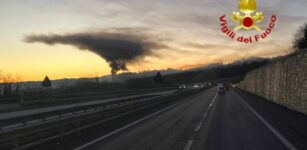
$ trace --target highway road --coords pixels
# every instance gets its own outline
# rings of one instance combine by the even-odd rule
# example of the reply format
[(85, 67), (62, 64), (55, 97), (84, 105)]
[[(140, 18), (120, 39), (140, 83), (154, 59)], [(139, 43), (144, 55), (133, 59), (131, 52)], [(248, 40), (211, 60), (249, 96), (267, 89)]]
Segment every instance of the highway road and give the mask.
[[(46, 146), (55, 149), (95, 150), (273, 150), (286, 150), (307, 149), (307, 117), (303, 115), (239, 90), (233, 90), (229, 91), (224, 95), (216, 95), (216, 88), (211, 88), (190, 97), (186, 98), (179, 102), (125, 124), (116, 129), (100, 135), (95, 135), (92, 139), (84, 137), (84, 139), (76, 137), (69, 139), (54, 141), (59, 144), (52, 147), (52, 143)], [(47, 149), (43, 146), (36, 149), (42, 148)]]

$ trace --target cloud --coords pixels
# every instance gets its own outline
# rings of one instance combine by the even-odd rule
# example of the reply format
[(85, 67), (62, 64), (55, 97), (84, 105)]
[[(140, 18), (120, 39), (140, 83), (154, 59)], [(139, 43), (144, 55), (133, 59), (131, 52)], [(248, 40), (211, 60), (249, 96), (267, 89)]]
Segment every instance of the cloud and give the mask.
[[(284, 54), (283, 50), (288, 48), (291, 44), (292, 35), (297, 29), (307, 19), (304, 15), (307, 10), (302, 8), (307, 4), (306, 0), (299, 0), (295, 3), (288, 1), (277, 0), (273, 1), (257, 0), (258, 7), (258, 11), (262, 11), (265, 15), (265, 20), (259, 24), (264, 28), (268, 26), (270, 19), (270, 15), (276, 14), (278, 18), (274, 31), (267, 39), (254, 44), (246, 45), (237, 42), (228, 38), (220, 30), (219, 17), (226, 13), (230, 26), (238, 25), (230, 19), (231, 13), (238, 10), (237, 5), (239, 1), (215, 0), (198, 1), (196, 0), (172, 0), (166, 1), (158, 0), (154, 1), (142, 0), (129, 1), (115, 0), (79, 0), (73, 1), (65, 0), (57, 1), (59, 7), (47, 7), (45, 11), (61, 13), (66, 17), (74, 16), (78, 20), (91, 20), (89, 21), (84, 21), (81, 29), (72, 30), (75, 31), (83, 31), (85, 27), (89, 27), (92, 31), (110, 31), (109, 28), (138, 28), (138, 32), (149, 32), (155, 34), (155, 36), (134, 35), (135, 31), (112, 31), (108, 33), (87, 33), (67, 34), (37, 35), (36, 42), (42, 42), (48, 44), (68, 44), (78, 47), (79, 49), (92, 51), (108, 61), (114, 72), (127, 69), (127, 64), (132, 67), (134, 60), (143, 60), (138, 62), (145, 67), (152, 65), (148, 63), (144, 65), (144, 56), (157, 56), (161, 66), (177, 67), (180, 63), (189, 60), (189, 63), (202, 64), (201, 60), (223, 57), (226, 55), (233, 55), (228, 59), (240, 59), (241, 57), (256, 56), (265, 56), (269, 57), (277, 55)], [(133, 43), (138, 47), (132, 53), (133, 58), (128, 58), (122, 57), (126, 52), (117, 55), (119, 48), (115, 48), (112, 44), (112, 48), (107, 47), (103, 44), (103, 51), (95, 45), (78, 41), (76, 37), (82, 38), (88, 34), (92, 37), (99, 37), (99, 42), (94, 42), (100, 44), (100, 37), (103, 37), (103, 43), (119, 43), (124, 46), (123, 41)], [(162, 50), (156, 52), (152, 51), (161, 45), (160, 40), (151, 38), (156, 36), (169, 38), (173, 41), (165, 43), (169, 46)], [(253, 32), (243, 30), (237, 33), (241, 35), (253, 36)], [(56, 28), (46, 32), (58, 31), (58, 27), (65, 31), (70, 29), (65, 29), (66, 25), (62, 26), (56, 26)], [(156, 58), (145, 58), (150, 63), (157, 64)], [(66, 38), (60, 41), (46, 40), (49, 38), (56, 38)], [(174, 62), (172, 64), (168, 63), (170, 59)], [(45, 4), (45, 2), (38, 1), (37, 3)], [(112, 56), (106, 55), (112, 52)], [(115, 52), (116, 58), (112, 57)], [(42, 30), (38, 25), (37, 29)], [(73, 19), (67, 18), (68, 21)], [(70, 41), (66, 41), (68, 37)], [(169, 66), (175, 64), (177, 66)], [(102, 30), (101, 27), (107, 30)], [(107, 42), (105, 40), (112, 40)]]
[(136, 34), (132, 33), (133, 30), (125, 29), (120, 30), (111, 32), (87, 33), (61, 34), (51, 34), (47, 35), (43, 34), (37, 35), (29, 35), (24, 37), (24, 41), (29, 43), (33, 43), (37, 42), (44, 43), (49, 45), (62, 44), (67, 45), (71, 45), (76, 47), (80, 50), (90, 51), (98, 55), (107, 61), (112, 70), (111, 69), (112, 74), (116, 73), (120, 70), (128, 70), (127, 63), (143, 58), (145, 56), (154, 54), (153, 50), (157, 50), (161, 49), (165, 47), (158, 39), (154, 39), (148, 36), (144, 35)]

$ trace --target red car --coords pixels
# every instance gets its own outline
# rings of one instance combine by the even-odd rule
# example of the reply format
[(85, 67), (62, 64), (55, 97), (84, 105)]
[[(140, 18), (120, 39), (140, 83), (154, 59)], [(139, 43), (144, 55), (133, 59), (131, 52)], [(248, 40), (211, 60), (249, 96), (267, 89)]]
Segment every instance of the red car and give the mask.
[(220, 95), (224, 95), (226, 92), (226, 90), (224, 86), (219, 86), (218, 89), (218, 94)]

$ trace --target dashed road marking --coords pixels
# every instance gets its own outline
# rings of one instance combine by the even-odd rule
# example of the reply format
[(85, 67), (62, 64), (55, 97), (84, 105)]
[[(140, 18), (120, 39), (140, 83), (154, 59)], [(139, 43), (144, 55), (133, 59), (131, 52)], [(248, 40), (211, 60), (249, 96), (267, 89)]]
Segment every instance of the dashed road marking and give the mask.
[(218, 93), (216, 93), (216, 94), (212, 100), (208, 108), (208, 109), (203, 115), (201, 120), (194, 130), (195, 135), (194, 133), (193, 135), (187, 143), (185, 147), (184, 146), (184, 150), (190, 150), (193, 144), (193, 140), (201, 128), (203, 124), (203, 122), (206, 118), (208, 116), (208, 112), (212, 109), (214, 103), (218, 95)]
[(189, 140), (184, 149), (185, 150), (190, 150), (192, 146), (193, 142), (193, 140)]
[(202, 121), (201, 121), (194, 130), (195, 131), (199, 131), (202, 126), (203, 122), (202, 124)]
[(203, 117), (204, 120), (207, 116), (208, 114), (209, 113), (205, 112), (202, 117)]

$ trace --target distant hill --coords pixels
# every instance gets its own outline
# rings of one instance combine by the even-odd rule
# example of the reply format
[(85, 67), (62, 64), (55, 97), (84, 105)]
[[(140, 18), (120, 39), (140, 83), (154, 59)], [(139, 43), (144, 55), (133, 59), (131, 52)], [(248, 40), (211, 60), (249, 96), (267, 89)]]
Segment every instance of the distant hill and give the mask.
[[(194, 68), (187, 70), (178, 71), (170, 74), (166, 74), (163, 72), (161, 72), (164, 78), (165, 84), (169, 84), (190, 83), (198, 82), (211, 81), (217, 81), (221, 79), (225, 82), (228, 77), (231, 81), (236, 82), (238, 82), (238, 80), (242, 79), (246, 73), (252, 70), (267, 64), (270, 60), (271, 59), (268, 59), (252, 57), (253, 58), (243, 59), (245, 60), (236, 61), (232, 63), (224, 65), (222, 64), (218, 64), (210, 65), (202, 67)], [(131, 84), (134, 83), (134, 85), (137, 83), (141, 85), (147, 85), (151, 83), (153, 79), (153, 76), (145, 78), (136, 78), (128, 80)]]
[[(173, 84), (195, 82), (209, 81), (227, 78), (231, 78), (240, 76), (244, 76), (247, 72), (264, 65), (268, 63), (270, 59), (252, 57), (247, 59), (241, 60), (236, 61), (232, 63), (223, 65), (224, 64), (210, 64), (206, 66), (199, 67), (186, 70), (179, 70), (173, 69), (159, 70), (145, 71), (136, 73), (134, 72), (126, 72), (116, 75), (115, 79), (112, 80), (112, 76), (108, 75), (100, 77), (92, 78), (66, 79), (52, 80), (52, 87), (55, 88), (68, 87), (78, 85), (85, 82), (90, 83), (110, 83), (131, 84), (137, 86), (138, 82), (140, 87), (146, 84), (150, 87), (154, 77), (158, 71), (161, 73), (165, 80), (165, 84)], [(40, 81), (36, 81), (32, 82), (26, 82), (22, 83), (22, 89), (40, 89), (42, 82)], [(13, 83), (12, 88), (15, 88)]]

